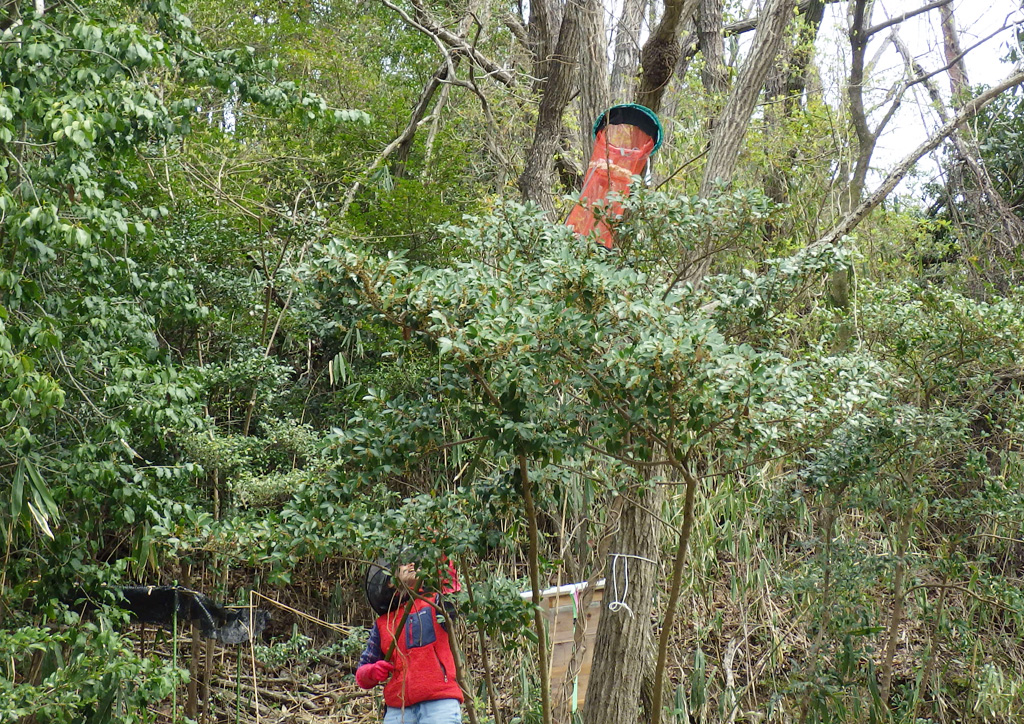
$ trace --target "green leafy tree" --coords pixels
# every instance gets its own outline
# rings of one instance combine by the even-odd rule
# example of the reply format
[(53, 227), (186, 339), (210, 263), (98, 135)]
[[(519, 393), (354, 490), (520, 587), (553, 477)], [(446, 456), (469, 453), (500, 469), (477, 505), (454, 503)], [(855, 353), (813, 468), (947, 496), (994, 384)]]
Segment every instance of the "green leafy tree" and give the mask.
[[(140, 570), (156, 562), (150, 527), (164, 515), (181, 515), (206, 502), (192, 493), (198, 468), (182, 454), (179, 438), (208, 426), (200, 396), (210, 381), (201, 367), (187, 364), (168, 340), (168, 331), (200, 325), (210, 312), (174, 260), (182, 248), (152, 175), (152, 160), (179, 146), (202, 115), (193, 91), (208, 89), (277, 113), (299, 108), (308, 116), (357, 120), (361, 114), (330, 110), (322, 99), (273, 78), (273, 62), (257, 59), (252, 50), (208, 50), (190, 22), (172, 3), (159, 1), (132, 7), (102, 1), (80, 4), (59, 3), (40, 14), (32, 3), (8, 3), (0, 13), (0, 364), (3, 370), (0, 434), (1, 532), (4, 557), (0, 602), (4, 623), (4, 714), (44, 716), (54, 721), (135, 721), (146, 702), (165, 696), (168, 673), (136, 658), (104, 616), (95, 627), (63, 620), (58, 600), (71, 601), (84, 593), (100, 604), (115, 603), (99, 586), (124, 579), (130, 559)], [(153, 677), (124, 696), (124, 680)], [(20, 626), (35, 626), (33, 636), (11, 634)]]
[[(407, 474), (439, 450), (460, 444), (481, 444), (516, 472), (516, 488), (523, 500), (533, 588), (540, 586), (536, 501), (550, 466), (577, 463), (592, 454), (639, 471), (654, 465), (665, 466), (667, 479), (684, 482), (689, 494), (684, 532), (692, 522), (692, 503), (700, 474), (698, 461), (709, 455), (743, 466), (783, 446), (789, 423), (811, 431), (829, 417), (870, 396), (871, 384), (831, 401), (833, 376), (821, 373), (836, 360), (821, 358), (817, 365), (791, 361), (775, 349), (740, 340), (734, 329), (750, 330), (750, 324), (810, 278), (842, 262), (842, 253), (828, 247), (773, 264), (763, 277), (718, 278), (707, 293), (676, 285), (678, 274), (658, 276), (619, 265), (591, 243), (574, 238), (568, 229), (551, 225), (537, 211), (508, 206), (499, 213), (450, 230), (472, 254), (451, 268), (412, 266), (399, 256), (377, 257), (357, 246), (333, 243), (316, 272), (332, 293), (347, 289), (372, 315), (410, 333), (399, 356), (414, 356), (421, 346), (437, 356), (437, 368), (422, 379), (418, 390), (393, 396), (376, 392), (360, 421), (335, 435), (340, 458), (357, 463), (365, 480)], [(636, 218), (649, 220), (661, 245), (690, 243), (695, 217), (687, 224), (658, 223), (687, 211), (669, 198), (655, 197), (639, 203)], [(608, 489), (643, 497), (645, 487), (634, 473), (620, 482), (603, 480)], [(460, 439), (452, 441), (440, 423), (444, 404), (458, 409)], [(641, 591), (654, 583), (637, 576), (634, 583)], [(683, 533), (678, 550), (681, 562), (689, 538)], [(542, 690), (547, 687), (541, 652)], [(712, 298), (714, 314), (703, 309)]]

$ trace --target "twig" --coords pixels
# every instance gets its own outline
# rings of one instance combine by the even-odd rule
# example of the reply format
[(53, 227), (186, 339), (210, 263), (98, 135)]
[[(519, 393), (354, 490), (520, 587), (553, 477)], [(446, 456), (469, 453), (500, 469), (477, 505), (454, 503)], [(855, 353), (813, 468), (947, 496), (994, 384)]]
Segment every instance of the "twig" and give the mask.
[(293, 614), (332, 631), (345, 635), (353, 631), (354, 627), (329, 622), (294, 608), (262, 594), (258, 592), (254, 592), (255, 596)]
[(673, 569), (669, 598), (660, 636), (654, 686), (652, 724), (660, 724), (669, 640), (671, 635), (676, 609), (680, 597), (683, 568), (693, 526), (695, 495), (698, 481), (687, 469), (686, 459), (674, 465), (686, 481), (686, 489), (683, 513), (683, 524), (680, 531)]
[(551, 724), (550, 681), (547, 636), (540, 604), (541, 600), (539, 577), (539, 546), (536, 509), (534, 503), (526, 453), (521, 450), (518, 455), (520, 480), (528, 523), (529, 545), (529, 572), (531, 583), (535, 625), (537, 634), (538, 665), (540, 677), (541, 697), (543, 724)]

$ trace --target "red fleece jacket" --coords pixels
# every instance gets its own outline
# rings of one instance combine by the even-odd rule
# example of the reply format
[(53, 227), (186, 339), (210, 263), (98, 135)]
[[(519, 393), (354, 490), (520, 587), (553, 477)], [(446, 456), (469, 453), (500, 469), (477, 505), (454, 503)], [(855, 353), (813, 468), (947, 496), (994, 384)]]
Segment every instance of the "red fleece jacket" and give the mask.
[[(456, 679), (454, 659), (450, 646), (448, 634), (440, 622), (438, 613), (428, 601), (415, 600), (390, 660), (395, 668), (384, 688), (385, 703), (390, 707), (403, 708), (425, 701), (444, 699), (463, 701), (463, 693)], [(374, 625), (366, 648), (359, 660), (360, 669), (381, 660), (390, 647), (404, 613), (404, 607), (379, 617)], [(436, 595), (428, 598), (436, 602)]]

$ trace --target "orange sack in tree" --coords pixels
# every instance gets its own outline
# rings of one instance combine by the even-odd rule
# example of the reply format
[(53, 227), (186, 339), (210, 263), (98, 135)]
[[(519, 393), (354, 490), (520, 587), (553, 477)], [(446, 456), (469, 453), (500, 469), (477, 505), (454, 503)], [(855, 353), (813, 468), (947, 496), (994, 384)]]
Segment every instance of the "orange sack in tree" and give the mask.
[(566, 224), (585, 237), (596, 229), (599, 243), (607, 249), (613, 249), (612, 231), (603, 219), (598, 219), (594, 212), (595, 207), (602, 208), (604, 216), (618, 216), (622, 214), (622, 205), (616, 200), (609, 200), (609, 193), (624, 197), (628, 195), (633, 176), (642, 174), (649, 160), (662, 143), (662, 129), (656, 114), (645, 107), (635, 104), (615, 105), (599, 117), (594, 125), (594, 147), (586, 173), (579, 203), (570, 212)]

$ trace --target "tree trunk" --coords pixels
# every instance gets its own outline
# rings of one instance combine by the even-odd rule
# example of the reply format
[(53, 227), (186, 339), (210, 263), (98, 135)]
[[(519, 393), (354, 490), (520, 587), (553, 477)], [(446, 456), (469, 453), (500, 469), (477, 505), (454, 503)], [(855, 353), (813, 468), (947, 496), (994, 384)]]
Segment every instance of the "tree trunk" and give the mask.
[(796, 0), (771, 0), (761, 17), (750, 54), (743, 67), (710, 141), (708, 156), (700, 189), (700, 197), (706, 197), (714, 193), (718, 184), (731, 181), (745, 134), (762, 88), (783, 42), (785, 30), (796, 6)]
[(700, 50), (705, 62), (700, 74), (706, 92), (713, 97), (723, 94), (728, 90), (728, 73), (724, 60), (723, 14), (724, 8), (723, 0), (701, 0), (697, 11), (696, 30)]
[(895, 655), (898, 637), (903, 618), (904, 600), (904, 581), (907, 573), (906, 556), (912, 521), (911, 517), (908, 513), (900, 526), (897, 539), (896, 555), (898, 559), (893, 580), (893, 601), (882, 663), (879, 674), (880, 681), (879, 688), (881, 701), (884, 706), (888, 707)]
[(597, 0), (571, 0), (566, 7), (553, 57), (555, 62), (547, 63), (548, 74), (540, 101), (533, 143), (527, 153), (525, 165), (518, 183), (523, 202), (534, 202), (546, 210), (554, 210), (551, 194), (553, 157), (560, 143), (562, 115), (571, 98), (577, 70), (580, 47), (580, 17), (584, 3), (593, 3)]
[(610, 99), (612, 103), (622, 103), (634, 96), (637, 83), (636, 75), (640, 52), (640, 33), (646, 0), (624, 0), (621, 16), (616, 28), (613, 63), (610, 82)]
[(700, 0), (666, 0), (663, 16), (641, 50), (641, 60), (642, 74), (636, 102), (658, 112), (666, 88), (673, 75), (681, 54), (679, 36), (680, 22), (694, 13)]
[(571, 699), (569, 688), (580, 671), (585, 653), (585, 639), (588, 622), (585, 613), (589, 610), (598, 580), (605, 572), (597, 567), (596, 561), (606, 561), (611, 540), (619, 528), (619, 522), (624, 501), (623, 496), (615, 495), (608, 506), (602, 533), (595, 547), (583, 531), (591, 512), (587, 510), (581, 520), (584, 524), (581, 528), (580, 542), (585, 550), (580, 551), (577, 558), (584, 565), (574, 566), (575, 571), (567, 569), (572, 581), (582, 581), (584, 577), (583, 570), (589, 571), (586, 587), (580, 596), (577, 609), (584, 614), (576, 618), (574, 625), (572, 651), (562, 683), (562, 694), (557, 697), (558, 704), (555, 710), (555, 722), (569, 722), (572, 714), (570, 707)]
[(537, 639), (537, 657), (541, 688), (542, 724), (551, 724), (549, 657), (548, 639), (543, 614), (541, 607), (539, 561), (539, 541), (536, 510), (532, 494), (532, 483), (529, 473), (527, 455), (520, 451), (519, 456), (519, 474), (523, 492), (524, 505), (528, 523), (529, 549), (529, 571), (534, 609), (534, 616)]
[(962, 97), (969, 84), (952, 7), (951, 5), (946, 5), (939, 8), (944, 44), (944, 52), (946, 61), (949, 66), (949, 76), (954, 105), (958, 104), (957, 97)]
[(584, 0), (580, 20), (580, 64), (579, 77), (580, 99), (579, 124), (583, 167), (587, 164), (591, 147), (592, 126), (596, 118), (608, 108), (611, 98), (606, 36), (603, 6), (598, 0)]
[(663, 694), (668, 665), (667, 656), (672, 633), (676, 610), (682, 590), (682, 581), (685, 562), (693, 527), (695, 497), (698, 485), (697, 479), (683, 468), (681, 472), (685, 480), (685, 498), (683, 510), (683, 522), (679, 532), (678, 541), (672, 569), (669, 598), (660, 633), (653, 691), (653, 701), (654, 709), (651, 724), (660, 724), (663, 705)]
[[(660, 579), (659, 553), (662, 525), (650, 512), (659, 513), (664, 496), (660, 488), (652, 486), (638, 503), (626, 503), (620, 521), (620, 527), (610, 546), (611, 551), (606, 568), (606, 582), (601, 616), (596, 637), (592, 669), (581, 719), (586, 724), (632, 724), (637, 721), (644, 670), (643, 655), (649, 652), (652, 644), (651, 615), (656, 611), (655, 596)], [(625, 604), (617, 610), (610, 608), (615, 601)], [(625, 581), (628, 570), (628, 589)]]
[(865, 78), (865, 58), (868, 39), (867, 29), (869, 24), (873, 0), (854, 0), (851, 16), (850, 40), (851, 46), (851, 65), (850, 76), (847, 88), (847, 94), (853, 128), (858, 141), (853, 173), (848, 186), (842, 211), (849, 214), (860, 203), (870, 162), (878, 136), (870, 129), (864, 104), (863, 89)]
[(547, 82), (551, 66), (551, 60), (558, 34), (558, 15), (554, 0), (534, 0), (530, 5), (530, 15), (527, 31), (529, 47), (533, 55), (533, 64), (534, 90), (539, 92), (543, 90)]
[(745, 133), (762, 88), (783, 43), (785, 29), (796, 5), (795, 0), (771, 0), (762, 15), (750, 54), (745, 63), (710, 143), (707, 161), (700, 191), (702, 198), (710, 195), (719, 183), (731, 181)]

